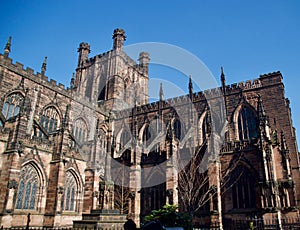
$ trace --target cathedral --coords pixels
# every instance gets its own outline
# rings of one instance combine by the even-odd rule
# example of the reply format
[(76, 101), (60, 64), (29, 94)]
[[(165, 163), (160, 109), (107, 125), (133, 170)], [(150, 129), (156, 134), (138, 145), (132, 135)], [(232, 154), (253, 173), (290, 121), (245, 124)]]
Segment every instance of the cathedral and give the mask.
[(195, 226), (208, 226), (216, 222), (221, 229), (226, 229), (226, 223), (248, 218), (275, 219), (282, 228), (285, 220), (299, 218), (300, 190), (300, 170), (298, 150), (289, 102), (285, 95), (282, 73), (278, 72), (264, 74), (253, 80), (228, 85), (222, 68), (220, 87), (194, 93), (192, 76), (187, 83), (188, 93), (174, 98), (164, 98), (163, 84), (158, 92), (159, 100), (150, 103), (148, 92), (148, 71), (151, 54), (141, 51), (137, 62), (128, 56), (123, 49), (126, 38), (124, 29), (114, 29), (113, 34), (113, 45), (111, 51), (89, 58), (90, 44), (84, 43), (79, 44), (77, 68), (67, 88), (46, 76), (47, 63), (46, 57), (38, 73), (18, 62), (13, 62), (10, 56), (11, 38), (7, 42), (4, 51), (0, 56), (0, 224), (3, 228), (23, 227), (70, 228), (76, 223), (98, 212), (114, 215), (123, 215), (133, 220), (140, 226), (144, 221), (145, 216), (167, 204), (179, 205), (179, 211), (191, 214)]

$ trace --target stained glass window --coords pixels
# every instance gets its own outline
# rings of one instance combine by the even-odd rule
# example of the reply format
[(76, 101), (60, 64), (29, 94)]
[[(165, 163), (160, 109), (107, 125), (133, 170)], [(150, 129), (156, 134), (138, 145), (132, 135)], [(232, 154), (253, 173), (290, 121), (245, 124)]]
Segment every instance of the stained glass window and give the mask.
[(175, 120), (173, 125), (174, 129), (174, 133), (175, 139), (176, 137), (179, 141), (181, 138), (181, 124), (179, 120)]
[(77, 184), (74, 175), (69, 171), (67, 171), (66, 174), (66, 179), (64, 193), (63, 197), (62, 206), (63, 210), (68, 211), (75, 211), (76, 203), (76, 198), (75, 200), (76, 192), (77, 190), (78, 192)]
[(143, 133), (143, 138), (142, 138), (144, 146), (146, 146), (150, 144), (151, 142), (150, 140), (152, 136), (151, 137), (150, 127), (148, 126), (146, 126)]
[(20, 181), (17, 195), (19, 196), (17, 198), (16, 209), (34, 209), (36, 205), (36, 201), (37, 191), (39, 187), (39, 179), (38, 174), (36, 170), (32, 165), (28, 164), (21, 169), (20, 177)]
[(210, 126), (209, 115), (206, 115), (204, 119), (203, 120), (201, 129), (202, 135), (202, 141), (203, 143), (206, 139), (208, 134), (210, 134)]
[(20, 108), (24, 99), (24, 97), (19, 93), (14, 93), (16, 94), (12, 94), (5, 99), (2, 110), (2, 113), (5, 118), (8, 119), (19, 114)]
[(251, 140), (257, 138), (258, 134), (257, 133), (257, 120), (255, 112), (250, 109), (246, 107), (243, 107), (240, 112), (238, 119), (238, 123), (239, 137), (240, 140)]

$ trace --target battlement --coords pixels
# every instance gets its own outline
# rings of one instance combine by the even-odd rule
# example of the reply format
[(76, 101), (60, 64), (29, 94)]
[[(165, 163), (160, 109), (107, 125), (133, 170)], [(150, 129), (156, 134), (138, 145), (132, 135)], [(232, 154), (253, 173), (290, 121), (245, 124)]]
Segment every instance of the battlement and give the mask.
[(34, 73), (34, 71), (32, 68), (28, 67), (25, 69), (23, 64), (18, 62), (14, 63), (13, 62), (11, 58), (5, 58), (3, 54), (0, 54), (0, 65), (6, 66), (8, 68), (12, 71), (18, 74), (35, 82), (43, 84), (48, 87), (57, 90), (62, 93), (62, 92), (67, 93), (67, 89), (64, 84), (58, 83), (52, 79), (48, 80), (48, 76), (42, 75), (42, 74), (38, 72)]

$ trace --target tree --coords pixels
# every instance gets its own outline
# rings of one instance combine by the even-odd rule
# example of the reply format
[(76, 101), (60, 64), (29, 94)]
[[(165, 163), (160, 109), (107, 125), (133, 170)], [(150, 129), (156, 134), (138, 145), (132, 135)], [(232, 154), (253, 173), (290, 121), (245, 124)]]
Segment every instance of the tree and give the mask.
[(115, 184), (114, 187), (114, 205), (115, 209), (120, 210), (120, 213), (123, 214), (128, 214), (129, 208), (130, 190), (129, 188), (121, 185)]
[(220, 150), (214, 154), (208, 152), (211, 151), (212, 139), (208, 142), (206, 139), (201, 146), (195, 148), (191, 147), (184, 149), (183, 154), (179, 153), (177, 157), (177, 166), (180, 170), (178, 174), (178, 190), (181, 209), (192, 217), (194, 217), (198, 212), (203, 211), (207, 213), (210, 211), (219, 211), (218, 203), (217, 199), (220, 199), (221, 195), (225, 193), (231, 186), (239, 180), (239, 177), (232, 181), (231, 174), (237, 166), (241, 156), (241, 154), (236, 154), (230, 163), (221, 165), (220, 160), (222, 157)]

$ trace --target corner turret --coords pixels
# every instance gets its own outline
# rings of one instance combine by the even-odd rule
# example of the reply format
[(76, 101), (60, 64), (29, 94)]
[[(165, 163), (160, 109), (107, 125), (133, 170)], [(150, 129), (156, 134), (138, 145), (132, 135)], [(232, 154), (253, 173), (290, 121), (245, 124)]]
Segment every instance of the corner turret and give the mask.
[(125, 31), (122, 29), (117, 28), (117, 29), (114, 30), (112, 38), (113, 38), (113, 50), (122, 50), (124, 43), (125, 39), (126, 41)]
[(148, 75), (148, 68), (150, 60), (150, 56), (149, 53), (145, 52), (141, 52), (139, 55), (139, 65), (143, 70), (144, 74)]
[(87, 43), (82, 42), (81, 44), (80, 42), (80, 45), (78, 49), (79, 54), (78, 61), (78, 68), (82, 66), (83, 62), (87, 60), (88, 58), (88, 56), (90, 52), (90, 45)]

